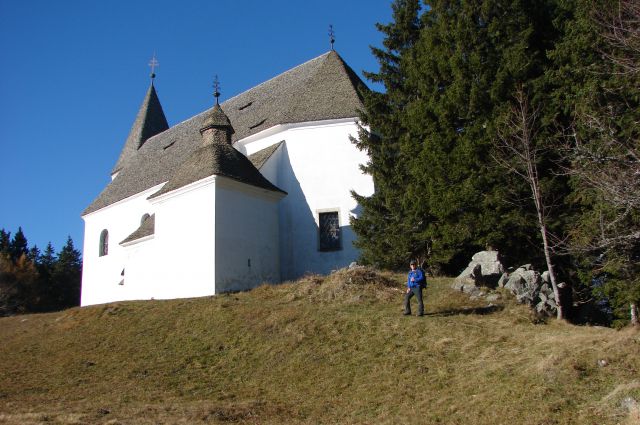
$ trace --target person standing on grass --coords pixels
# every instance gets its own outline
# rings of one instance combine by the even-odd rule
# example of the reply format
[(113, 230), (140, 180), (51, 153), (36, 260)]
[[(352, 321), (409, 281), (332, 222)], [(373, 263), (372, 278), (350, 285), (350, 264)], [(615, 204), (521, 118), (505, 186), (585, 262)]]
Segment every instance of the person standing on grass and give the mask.
[(416, 296), (418, 304), (418, 316), (424, 316), (424, 307), (423, 303), (422, 290), (426, 283), (426, 279), (422, 270), (417, 267), (417, 262), (413, 259), (410, 263), (411, 270), (408, 272), (407, 288), (404, 299), (404, 315), (411, 315), (411, 310), (410, 301), (413, 296)]

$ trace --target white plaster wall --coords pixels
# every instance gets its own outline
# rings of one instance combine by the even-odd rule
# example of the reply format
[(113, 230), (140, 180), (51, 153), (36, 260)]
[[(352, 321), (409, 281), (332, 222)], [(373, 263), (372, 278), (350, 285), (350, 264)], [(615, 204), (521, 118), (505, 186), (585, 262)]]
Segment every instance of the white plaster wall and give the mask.
[[(353, 245), (355, 237), (349, 223), (350, 216), (359, 214), (358, 206), (350, 193), (351, 189), (364, 196), (372, 195), (374, 189), (372, 177), (360, 172), (359, 165), (368, 162), (366, 153), (359, 151), (349, 139), (349, 135), (357, 136), (357, 127), (355, 119), (347, 119), (285, 126), (281, 126), (283, 131), (269, 134), (264, 138), (250, 138), (236, 143), (236, 148), (249, 155), (282, 140), (286, 143), (278, 149), (279, 155), (271, 158), (263, 168), (265, 177), (289, 195), (281, 201), (279, 218), (281, 247), (281, 274), (283, 279), (294, 279), (308, 272), (327, 273), (357, 260), (359, 252)], [(318, 228), (318, 213), (332, 210), (338, 211), (341, 229), (342, 249), (338, 251), (326, 252), (319, 251)], [(273, 162), (278, 164), (278, 172), (275, 178), (268, 168)]]
[(154, 298), (161, 299), (181, 298), (211, 295), (215, 293), (214, 279), (215, 275), (215, 230), (216, 214), (215, 209), (216, 201), (215, 176), (170, 193), (152, 201), (156, 209), (154, 242), (156, 254), (148, 267), (154, 277)]
[(286, 149), (283, 143), (262, 166), (259, 170), (264, 177), (272, 183), (277, 186), (279, 172), (281, 165), (281, 160), (282, 154)]
[[(142, 216), (146, 213), (152, 215), (155, 211), (146, 198), (158, 189), (157, 186), (149, 190), (140, 193), (110, 206), (84, 216), (85, 226), (83, 257), (83, 267), (81, 305), (88, 305), (128, 299), (134, 299), (129, 286), (119, 284), (122, 279), (121, 270), (126, 267), (127, 257), (125, 249), (118, 244), (139, 227)], [(108, 255), (99, 257), (100, 234), (106, 228), (109, 233), (109, 244)]]
[[(354, 119), (281, 126), (235, 144), (236, 148), (248, 155), (281, 141), (286, 140), (261, 170), (267, 179), (290, 194), (278, 203), (223, 189), (217, 196), (213, 177), (150, 202), (146, 198), (159, 189), (160, 185), (84, 217), (85, 225), (83, 278), (81, 305), (88, 305), (128, 299), (175, 298), (215, 294), (214, 277), (220, 277), (219, 291), (242, 289), (244, 284), (237, 278), (248, 273), (247, 259), (251, 258), (252, 285), (260, 280), (294, 279), (307, 272), (326, 273), (355, 261), (359, 254), (352, 244), (355, 237), (349, 225), (349, 217), (359, 213), (357, 204), (350, 194), (351, 189), (366, 197), (374, 192), (372, 178), (362, 174), (358, 166), (368, 161), (366, 154), (357, 150), (348, 137), (358, 133)], [(339, 210), (343, 250), (331, 252), (319, 252), (318, 247), (318, 211)], [(118, 244), (137, 228), (144, 213), (156, 214), (154, 239), (123, 248)], [(109, 255), (98, 257), (100, 233), (103, 229), (109, 230)], [(269, 268), (280, 261), (280, 276)], [(216, 259), (216, 242), (219, 249), (228, 249)], [(121, 270), (125, 268), (124, 285), (120, 285)], [(226, 201), (231, 206), (227, 209), (221, 208)], [(216, 195), (221, 207), (216, 210)], [(241, 229), (238, 234), (230, 231), (234, 228)], [(279, 240), (279, 250), (272, 244)], [(223, 214), (224, 218), (217, 218), (215, 214)], [(255, 243), (249, 244), (251, 234)]]
[(282, 196), (227, 179), (220, 176), (217, 180), (216, 198), (216, 293), (249, 289), (268, 282), (273, 283), (280, 281), (278, 212), (278, 201)]
[(125, 262), (125, 273), (123, 281), (124, 289), (128, 295), (128, 299), (151, 299), (156, 297), (155, 293), (157, 277), (154, 272), (156, 265), (156, 240), (154, 238), (135, 243), (124, 248)]

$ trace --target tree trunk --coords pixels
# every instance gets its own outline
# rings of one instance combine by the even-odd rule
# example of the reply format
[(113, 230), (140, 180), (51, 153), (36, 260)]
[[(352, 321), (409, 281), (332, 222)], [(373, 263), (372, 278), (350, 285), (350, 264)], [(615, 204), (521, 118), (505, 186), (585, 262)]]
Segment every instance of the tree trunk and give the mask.
[(638, 308), (636, 304), (631, 302), (630, 307), (631, 325), (634, 326), (639, 326), (640, 324), (638, 318)]
[(546, 225), (546, 215), (548, 208), (544, 202), (537, 166), (537, 156), (539, 152), (534, 143), (537, 111), (530, 112), (528, 108), (528, 101), (521, 85), (517, 90), (515, 96), (516, 104), (511, 106), (511, 115), (506, 124), (506, 132), (499, 136), (502, 142), (502, 147), (504, 154), (508, 159), (496, 158), (500, 164), (526, 181), (530, 187), (532, 199), (536, 208), (539, 227), (543, 242), (543, 249), (556, 304), (558, 321), (565, 319), (560, 293), (551, 259), (552, 249), (549, 243), (548, 232)]
[(538, 210), (538, 216), (541, 234), (543, 241), (543, 245), (545, 258), (550, 279), (554, 294), (556, 304), (557, 312), (557, 319), (562, 321), (565, 317), (561, 301), (559, 288), (556, 281), (555, 273), (551, 259), (550, 249), (549, 247), (546, 228), (542, 214), (540, 210)]

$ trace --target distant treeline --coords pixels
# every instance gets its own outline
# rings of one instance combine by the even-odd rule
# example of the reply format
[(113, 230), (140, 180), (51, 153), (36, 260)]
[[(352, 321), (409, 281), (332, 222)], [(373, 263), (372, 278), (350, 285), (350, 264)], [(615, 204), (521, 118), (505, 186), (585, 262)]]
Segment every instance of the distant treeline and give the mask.
[(54, 311), (80, 305), (80, 296), (82, 265), (81, 253), (75, 248), (72, 240), (69, 236), (65, 245), (57, 254), (50, 242), (42, 253), (37, 246), (30, 247), (21, 227), (13, 235), (4, 229), (0, 229), (0, 316), (17, 314)]

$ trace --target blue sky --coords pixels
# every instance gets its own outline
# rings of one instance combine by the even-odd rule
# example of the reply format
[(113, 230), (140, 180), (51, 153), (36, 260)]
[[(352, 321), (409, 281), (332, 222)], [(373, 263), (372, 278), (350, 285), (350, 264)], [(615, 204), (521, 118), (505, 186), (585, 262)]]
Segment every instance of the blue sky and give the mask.
[(159, 64), (155, 86), (171, 127), (213, 105), (212, 84), (214, 74), (219, 76), (223, 101), (289, 69), (329, 50), (328, 26), (333, 24), (336, 36), (335, 49), (362, 78), (362, 70), (375, 71), (379, 68), (368, 46), (381, 46), (382, 36), (375, 28), (375, 22), (388, 23), (391, 18), (391, 0), (256, 1), (222, 0), (135, 0), (0, 0), (0, 227), (14, 233), (21, 225), (31, 246), (36, 245), (43, 249), (50, 240), (58, 252), (70, 234), (78, 250), (83, 248), (83, 223), (80, 214), (110, 181), (109, 174), (117, 159), (149, 84), (149, 62), (155, 51)]

